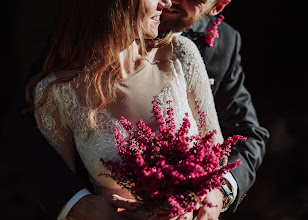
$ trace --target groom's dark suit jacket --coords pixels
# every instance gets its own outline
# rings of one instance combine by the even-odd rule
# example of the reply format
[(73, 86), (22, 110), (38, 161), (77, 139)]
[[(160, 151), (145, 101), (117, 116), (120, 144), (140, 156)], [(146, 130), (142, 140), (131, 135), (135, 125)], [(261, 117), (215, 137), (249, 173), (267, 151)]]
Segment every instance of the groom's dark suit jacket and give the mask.
[[(233, 205), (229, 210), (235, 211), (241, 199), (255, 181), (257, 168), (260, 166), (265, 150), (265, 143), (269, 135), (267, 131), (259, 125), (255, 111), (251, 101), (251, 97), (249, 93), (243, 85), (244, 75), (242, 68), (240, 64), (241, 58), (239, 54), (240, 46), (241, 42), (239, 33), (224, 22), (219, 26), (219, 32), (220, 38), (215, 40), (213, 48), (209, 48), (203, 39), (207, 28), (211, 23), (215, 19), (209, 16), (205, 16), (187, 33), (187, 37), (191, 38), (197, 45), (204, 59), (209, 76), (215, 80), (212, 88), (214, 95), (217, 112), (224, 137), (240, 134), (248, 138), (248, 140), (240, 143), (231, 150), (230, 162), (240, 158), (243, 164), (231, 172), (237, 182), (239, 190), (237, 198)], [(46, 219), (55, 219), (62, 208), (72, 196), (82, 189), (88, 187), (87, 183), (82, 181), (81, 179), (69, 170), (63, 161), (48, 144), (37, 128), (34, 118), (32, 114), (21, 114), (19, 113), (24, 105), (24, 95), (20, 95), (15, 104), (12, 112), (15, 122), (11, 124), (11, 129), (7, 133), (13, 136), (8, 138), (10, 146), (14, 144), (19, 147), (18, 150), (27, 168), (27, 175), (33, 179), (33, 183), (38, 193), (38, 197), (39, 205), (45, 213), (48, 213)], [(40, 72), (38, 68), (32, 72)], [(22, 90), (20, 94), (24, 94)]]
[(214, 79), (214, 83), (212, 89), (219, 121), (224, 138), (238, 134), (247, 137), (247, 141), (238, 143), (232, 150), (229, 158), (229, 162), (234, 162), (238, 159), (242, 160), (242, 165), (231, 171), (238, 185), (238, 195), (235, 201), (228, 211), (235, 211), (241, 200), (255, 181), (256, 177), (256, 172), (262, 161), (265, 151), (265, 144), (269, 136), (268, 131), (260, 126), (257, 117), (250, 95), (244, 85), (244, 80), (245, 76), (241, 64), (241, 58), (240, 54), (241, 42), (240, 34), (230, 26), (223, 21), (218, 27), (219, 38), (214, 41), (213, 47), (209, 47), (204, 40), (204, 35), (207, 29), (215, 20), (215, 18), (207, 15), (194, 25), (185, 35), (195, 42), (203, 58), (209, 77)]

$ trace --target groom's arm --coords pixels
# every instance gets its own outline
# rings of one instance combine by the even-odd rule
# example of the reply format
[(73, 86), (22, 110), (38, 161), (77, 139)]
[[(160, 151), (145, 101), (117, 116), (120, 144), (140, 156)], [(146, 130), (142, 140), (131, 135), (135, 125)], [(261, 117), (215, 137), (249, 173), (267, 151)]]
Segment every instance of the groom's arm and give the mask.
[[(229, 158), (229, 162), (234, 162), (238, 159), (242, 160), (242, 165), (238, 166), (235, 170), (231, 171), (232, 177), (235, 179), (237, 187), (237, 195), (232, 205), (228, 210), (234, 212), (244, 195), (251, 187), (254, 183), (256, 178), (256, 172), (262, 161), (265, 151), (265, 144), (269, 136), (268, 131), (259, 125), (258, 119), (252, 102), (250, 94), (244, 85), (244, 80), (245, 76), (241, 64), (241, 55), (240, 57), (241, 41), (240, 34), (230, 26), (223, 21), (218, 27), (219, 34), (219, 38), (215, 40), (213, 47), (209, 48), (204, 41), (204, 37), (198, 38), (192, 38), (198, 47), (205, 63), (209, 77), (213, 79), (214, 84), (212, 88), (214, 96), (215, 105), (219, 121), (224, 138), (235, 135), (241, 135), (247, 137), (247, 141), (241, 142), (232, 148), (231, 154)], [(192, 28), (195, 33), (206, 33), (206, 27), (207, 29), (216, 18), (207, 15), (195, 24)]]

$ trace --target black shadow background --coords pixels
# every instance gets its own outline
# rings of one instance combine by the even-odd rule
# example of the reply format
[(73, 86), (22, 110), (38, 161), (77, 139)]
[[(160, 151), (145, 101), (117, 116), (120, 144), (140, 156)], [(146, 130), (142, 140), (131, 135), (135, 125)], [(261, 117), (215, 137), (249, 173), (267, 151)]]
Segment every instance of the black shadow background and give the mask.
[[(308, 191), (306, 158), (308, 153), (306, 137), (308, 121), (307, 76), (307, 14), (303, 2), (297, 2), (292, 5), (288, 2), (278, 1), (249, 2), (245, 0), (234, 0), (222, 13), (226, 18), (225, 20), (241, 33), (242, 39), (242, 64), (246, 73), (246, 86), (251, 93), (261, 124), (269, 130), (271, 137), (267, 145), (267, 152), (263, 163), (258, 172), (257, 180), (244, 201), (239, 207), (237, 211), (230, 219), (301, 220), (308, 219)], [(6, 127), (11, 122), (8, 116), (9, 108), (17, 90), (22, 86), (30, 71), (30, 65), (39, 58), (47, 38), (53, 27), (58, 9), (57, 1), (48, 0), (42, 1), (35, 0), (27, 1), (16, 0), (4, 3), (1, 26), (1, 85), (1, 132), (5, 135)], [(0, 158), (1, 198), (0, 211), (1, 219), (39, 219), (36, 213), (36, 209), (31, 202), (35, 191), (27, 178), (26, 172), (15, 157), (16, 151), (9, 146), (1, 144)]]

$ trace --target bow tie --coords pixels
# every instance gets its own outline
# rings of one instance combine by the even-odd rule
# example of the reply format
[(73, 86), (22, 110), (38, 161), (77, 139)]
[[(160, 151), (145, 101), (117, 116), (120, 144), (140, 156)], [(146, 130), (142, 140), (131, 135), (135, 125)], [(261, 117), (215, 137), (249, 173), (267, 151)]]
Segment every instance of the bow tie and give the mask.
[(183, 36), (184, 36), (190, 39), (196, 44), (199, 49), (202, 48), (208, 47), (208, 45), (205, 41), (205, 33), (203, 32), (196, 32), (191, 29), (190, 28), (187, 32), (183, 32), (182, 35)]
[(183, 32), (182, 35), (183, 36), (187, 37), (192, 40), (194, 41), (201, 40), (201, 38), (204, 42), (205, 37), (205, 33), (203, 32), (196, 32), (191, 29), (190, 28), (187, 32)]

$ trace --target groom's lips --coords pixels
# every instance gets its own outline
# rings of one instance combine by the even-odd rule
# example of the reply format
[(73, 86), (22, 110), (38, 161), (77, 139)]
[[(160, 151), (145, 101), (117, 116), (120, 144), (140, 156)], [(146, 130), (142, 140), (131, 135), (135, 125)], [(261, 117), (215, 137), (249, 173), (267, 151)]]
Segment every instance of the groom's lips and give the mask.
[(163, 10), (163, 14), (172, 15), (178, 14), (182, 11), (181, 10), (174, 8), (167, 8)]

